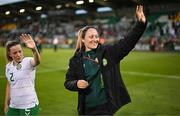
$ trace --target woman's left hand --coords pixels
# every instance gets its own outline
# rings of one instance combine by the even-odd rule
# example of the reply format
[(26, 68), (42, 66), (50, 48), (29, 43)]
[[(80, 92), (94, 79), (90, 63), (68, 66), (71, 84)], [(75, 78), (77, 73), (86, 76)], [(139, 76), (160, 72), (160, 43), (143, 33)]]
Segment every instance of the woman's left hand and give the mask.
[(21, 34), (20, 38), (23, 42), (24, 44), (25, 42), (26, 47), (30, 48), (31, 49), (35, 49), (36, 47), (35, 43), (31, 36), (28, 34)]
[(143, 6), (139, 5), (136, 7), (136, 16), (138, 20), (139, 21), (145, 23), (146, 22), (146, 18), (143, 11)]

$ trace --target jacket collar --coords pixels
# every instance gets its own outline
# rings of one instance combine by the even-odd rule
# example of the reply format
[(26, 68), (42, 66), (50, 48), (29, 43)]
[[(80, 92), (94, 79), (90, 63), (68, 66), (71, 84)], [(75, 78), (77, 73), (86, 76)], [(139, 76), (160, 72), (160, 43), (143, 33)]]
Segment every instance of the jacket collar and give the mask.
[[(79, 49), (75, 52), (74, 56), (78, 56), (77, 57), (82, 55), (85, 51), (85, 47), (83, 47), (80, 51)], [(99, 44), (96, 49), (94, 49), (92, 50), (96, 53), (98, 53), (102, 47), (101, 46), (103, 45)]]
[[(99, 62), (102, 58), (105, 51), (105, 46), (100, 44), (99, 44), (97, 48), (92, 51), (95, 51), (96, 55), (98, 59)], [(81, 50), (77, 50), (74, 55), (74, 57), (79, 58), (81, 58), (82, 57), (85, 50), (85, 48), (84, 46)]]

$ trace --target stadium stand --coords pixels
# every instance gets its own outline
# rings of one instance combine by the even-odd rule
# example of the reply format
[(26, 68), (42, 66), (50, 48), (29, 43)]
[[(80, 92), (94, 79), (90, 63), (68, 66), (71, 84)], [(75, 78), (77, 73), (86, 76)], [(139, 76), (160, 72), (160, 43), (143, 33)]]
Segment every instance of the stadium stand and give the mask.
[[(44, 47), (53, 47), (52, 42), (54, 38), (59, 38), (59, 47), (65, 48), (69, 48), (74, 46), (76, 39), (76, 34), (78, 29), (85, 25), (93, 25), (97, 26), (101, 30), (100, 34), (106, 44), (117, 40), (122, 38), (131, 27), (135, 20), (135, 17), (132, 15), (136, 4), (145, 4), (145, 9), (149, 23), (146, 32), (137, 45), (135, 49), (138, 50), (143, 50), (162, 51), (166, 50), (170, 51), (179, 50), (180, 42), (180, 10), (178, 6), (178, 0), (165, 0), (159, 5), (160, 1), (156, 1), (145, 0), (144, 3), (140, 3), (138, 0), (130, 1), (122, 0), (118, 1), (114, 0), (94, 1), (84, 1), (84, 4), (79, 5), (72, 0), (62, 2), (55, 0), (47, 1), (49, 0), (42, 0), (36, 1), (32, 0), (28, 1), (24, 0), (23, 1), (4, 5), (0, 4), (0, 8), (3, 12), (0, 13), (2, 19), (0, 22), (0, 45), (4, 45), (6, 41), (17, 38), (20, 33), (30, 33), (37, 41), (40, 36)], [(154, 50), (150, 49), (153, 38), (156, 42)], [(106, 12), (101, 12), (102, 9), (98, 10), (100, 8), (108, 8)], [(37, 6), (41, 7), (41, 9), (37, 11)], [(10, 14), (4, 14), (8, 12), (9, 10)], [(77, 11), (81, 13), (83, 14), (78, 14)]]

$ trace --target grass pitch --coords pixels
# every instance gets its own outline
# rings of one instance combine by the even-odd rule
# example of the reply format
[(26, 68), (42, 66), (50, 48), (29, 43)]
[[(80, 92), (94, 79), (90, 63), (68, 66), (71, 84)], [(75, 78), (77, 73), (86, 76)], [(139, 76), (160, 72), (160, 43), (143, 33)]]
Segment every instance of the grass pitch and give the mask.
[[(162, 53), (140, 52), (132, 52), (121, 61), (121, 71), (123, 79), (132, 98), (132, 103), (129, 104), (120, 109), (114, 116), (159, 116), (176, 115), (180, 115), (180, 94), (179, 90), (180, 86), (180, 53)], [(60, 49), (56, 52), (53, 51), (53, 49), (44, 49), (41, 55), (42, 59), (41, 64), (37, 67), (36, 84), (36, 89), (40, 103), (40, 115), (55, 116), (55, 115), (62, 116), (73, 116), (77, 115), (77, 92), (71, 92), (65, 89), (64, 86), (65, 75), (68, 65), (69, 58), (72, 56), (74, 51), (70, 49)], [(1, 47), (0, 50), (0, 115), (4, 115), (3, 111), (5, 88), (5, 83), (6, 83), (4, 71), (6, 62), (5, 59), (5, 49)], [(31, 56), (30, 50), (24, 49), (25, 56)]]

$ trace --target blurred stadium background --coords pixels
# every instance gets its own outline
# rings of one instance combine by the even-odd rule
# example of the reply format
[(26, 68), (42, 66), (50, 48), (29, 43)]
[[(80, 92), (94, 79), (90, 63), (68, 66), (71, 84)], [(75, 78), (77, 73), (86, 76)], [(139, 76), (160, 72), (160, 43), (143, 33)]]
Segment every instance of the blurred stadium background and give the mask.
[[(114, 0), (0, 0), (0, 115), (4, 115), (3, 112), (4, 97), (5, 91), (5, 78), (4, 73), (6, 61), (5, 56), (5, 50), (4, 45), (9, 40), (18, 39), (18, 36), (22, 33), (28, 33), (32, 35), (37, 45), (41, 52), (42, 62), (38, 68), (36, 82), (36, 87), (40, 102), (40, 115), (55, 116), (53, 115), (72, 116), (77, 115), (76, 111), (77, 101), (77, 93), (66, 91), (63, 85), (66, 71), (68, 64), (68, 60), (73, 54), (76, 41), (76, 34), (78, 29), (86, 25), (94, 25), (100, 29), (101, 42), (104, 44), (108, 44), (121, 39), (123, 35), (127, 33), (136, 20), (134, 15), (136, 5), (143, 4), (146, 16), (149, 22), (146, 31), (134, 49), (121, 63), (122, 74), (128, 89), (132, 97), (132, 103), (124, 107), (118, 112), (117, 111), (116, 116), (140, 116), (138, 115), (147, 116), (161, 116), (180, 115), (180, 94), (179, 90), (180, 86), (180, 28), (180, 0)], [(29, 50), (25, 49), (25, 55), (32, 55)], [(57, 44), (58, 50), (53, 49), (55, 43)]]

